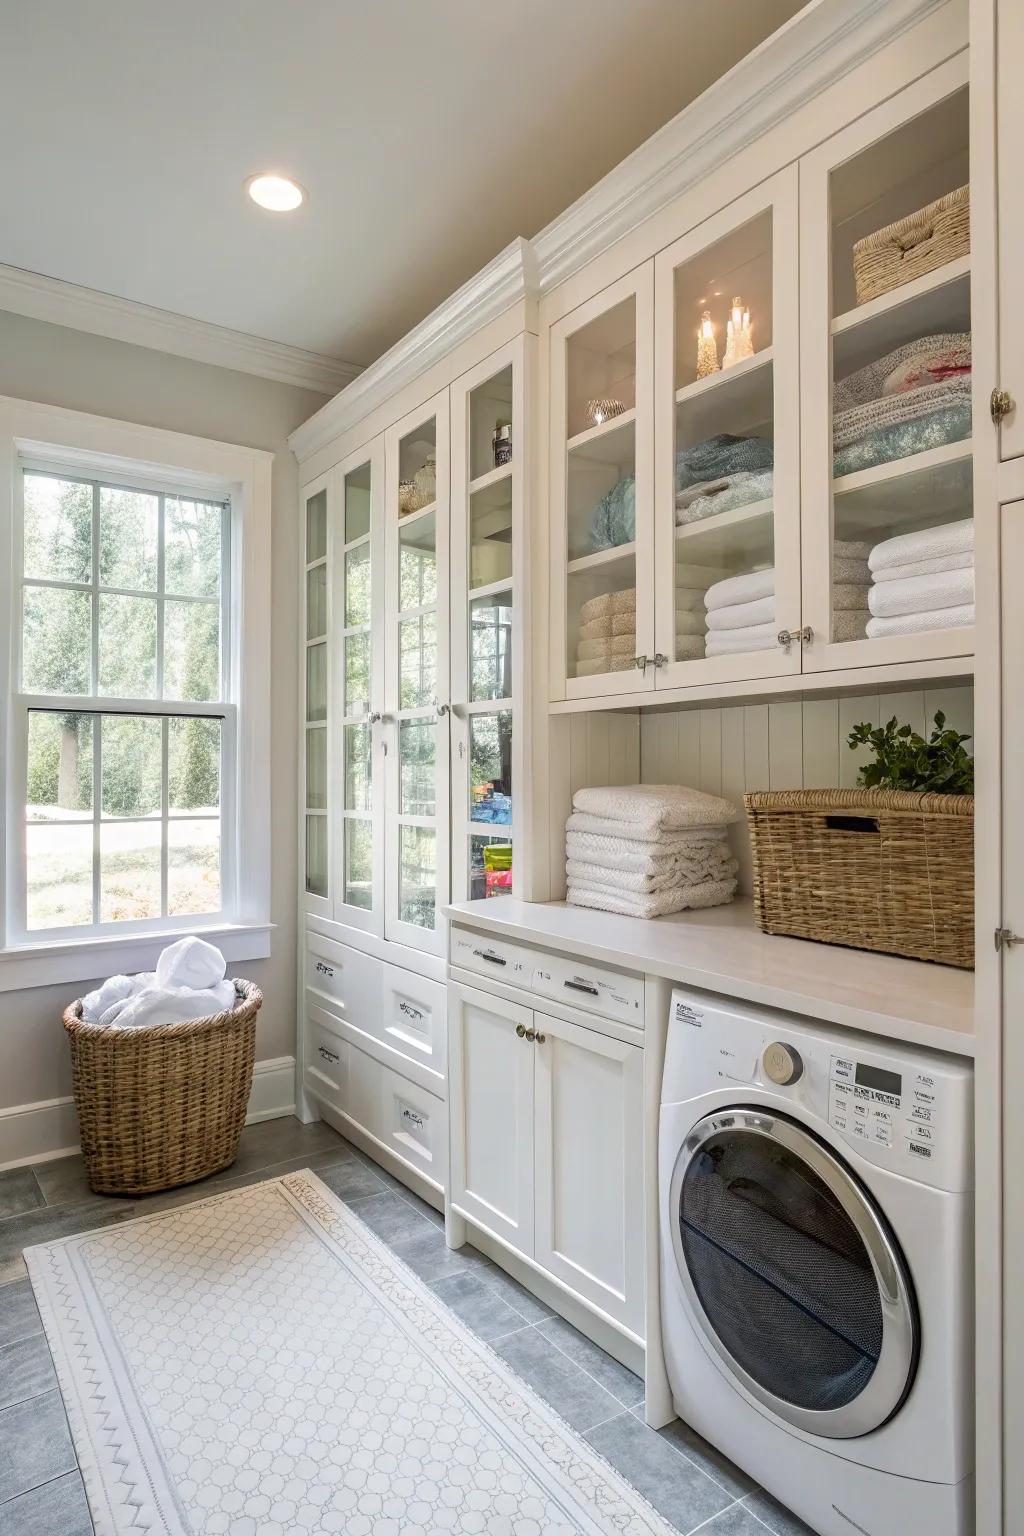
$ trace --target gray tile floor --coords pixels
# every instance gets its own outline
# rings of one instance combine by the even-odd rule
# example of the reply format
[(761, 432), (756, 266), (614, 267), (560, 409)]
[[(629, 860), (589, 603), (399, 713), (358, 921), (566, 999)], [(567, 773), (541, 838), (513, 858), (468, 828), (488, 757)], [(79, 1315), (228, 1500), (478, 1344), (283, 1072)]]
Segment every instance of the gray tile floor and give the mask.
[(139, 1199), (98, 1198), (89, 1191), (80, 1158), (74, 1157), (0, 1174), (0, 1536), (92, 1536), (93, 1529), (53, 1367), (21, 1255), (23, 1247), (120, 1221), (309, 1165), (376, 1232), (467, 1325), (490, 1345), (644, 1494), (680, 1532), (716, 1536), (812, 1536), (807, 1528), (679, 1420), (657, 1433), (642, 1422), (642, 1382), (551, 1311), (475, 1249), (448, 1250), (440, 1215), (322, 1123), (305, 1127), (293, 1118), (245, 1128), (237, 1161), (225, 1173), (184, 1189)]

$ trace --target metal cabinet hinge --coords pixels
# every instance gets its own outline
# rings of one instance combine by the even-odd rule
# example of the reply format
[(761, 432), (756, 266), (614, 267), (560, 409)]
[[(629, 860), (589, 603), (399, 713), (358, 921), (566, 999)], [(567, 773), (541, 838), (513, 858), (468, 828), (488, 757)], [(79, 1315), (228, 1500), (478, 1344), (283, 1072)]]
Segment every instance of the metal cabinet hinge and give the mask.
[(1024, 936), (1018, 935), (1008, 928), (1000, 927), (994, 930), (994, 943), (996, 951), (1000, 952), (1004, 949), (1012, 948), (1024, 941)]
[(777, 642), (788, 655), (792, 643), (806, 644), (810, 645), (813, 640), (813, 628), (808, 625), (794, 631), (786, 629), (780, 630), (777, 636)]
[(997, 387), (992, 390), (990, 397), (990, 412), (993, 423), (999, 425), (1015, 408), (1015, 402), (1009, 391)]

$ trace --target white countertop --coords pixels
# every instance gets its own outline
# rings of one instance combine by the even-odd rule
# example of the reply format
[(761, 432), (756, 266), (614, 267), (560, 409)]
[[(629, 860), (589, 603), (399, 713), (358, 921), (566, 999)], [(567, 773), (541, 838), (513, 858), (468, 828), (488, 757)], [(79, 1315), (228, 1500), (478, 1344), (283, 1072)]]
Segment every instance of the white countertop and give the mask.
[(974, 1055), (974, 975), (968, 971), (793, 938), (763, 934), (756, 926), (750, 901), (650, 920), (630, 918), (559, 903), (531, 903), (503, 896), (455, 904), (445, 910), (450, 920), (521, 941), (538, 944), (608, 964), (849, 1027), (966, 1056)]

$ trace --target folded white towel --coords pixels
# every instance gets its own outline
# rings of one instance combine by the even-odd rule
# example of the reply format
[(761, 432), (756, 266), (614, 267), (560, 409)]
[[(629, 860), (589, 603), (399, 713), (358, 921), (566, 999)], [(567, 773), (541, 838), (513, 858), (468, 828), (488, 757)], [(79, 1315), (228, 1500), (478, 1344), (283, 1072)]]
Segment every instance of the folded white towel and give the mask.
[(888, 581), (872, 587), (868, 599), (871, 614), (876, 617), (891, 617), (973, 604), (975, 599), (974, 569), (964, 569)]
[(973, 569), (974, 563), (973, 551), (918, 560), (879, 569), (872, 573), (872, 578), (875, 583), (883, 583), (915, 577), (938, 574), (943, 572)]
[(714, 844), (726, 837), (725, 824), (716, 824), (666, 829), (655, 823), (625, 823), (621, 820), (574, 810), (566, 822), (567, 834), (582, 835), (600, 838), (626, 852), (638, 852), (646, 848), (653, 855), (680, 855), (697, 846)]
[(614, 870), (584, 861), (567, 859), (566, 868), (568, 882), (586, 889), (644, 894), (689, 887), (710, 881), (732, 878), (737, 872), (738, 865), (732, 856), (718, 860), (708, 861), (695, 860), (666, 870), (660, 869), (654, 872)]
[(973, 518), (959, 521), (915, 532), (899, 535), (884, 541), (873, 548), (868, 558), (872, 572), (925, 559), (932, 559), (973, 552)]
[(832, 640), (836, 643), (846, 642), (865, 638), (869, 612), (865, 607), (857, 610), (840, 611), (834, 614), (832, 625)]
[(600, 885), (615, 885), (620, 876), (629, 875), (658, 881), (663, 885), (686, 883), (685, 872), (697, 869), (704, 871), (706, 879), (732, 873), (733, 857), (725, 829), (721, 827), (719, 840), (713, 843), (693, 843), (685, 849), (666, 854), (654, 852), (661, 844), (647, 844), (576, 832), (566, 832), (567, 869), (570, 864), (593, 872), (593, 879)]
[[(684, 786), (637, 784), (633, 785), (580, 788), (573, 795), (573, 812), (616, 823), (619, 836), (638, 837), (641, 828), (660, 833), (700, 827), (725, 826), (739, 819), (740, 813), (736, 806), (723, 798)], [(595, 830), (574, 827), (570, 817), (571, 830)]]
[(710, 610), (707, 615), (707, 628), (710, 632), (739, 630), (765, 624), (775, 624), (775, 596), (771, 595), (757, 600), (732, 604), (725, 607)]
[(633, 657), (636, 653), (636, 639), (635, 632), (625, 635), (593, 640), (580, 640), (577, 649), (577, 660), (592, 660), (606, 657), (627, 655)]
[(778, 626), (774, 622), (748, 626), (744, 628), (719, 631), (709, 631), (706, 641), (706, 653), (710, 655), (733, 654), (756, 650), (769, 649), (777, 645)]
[(868, 582), (859, 585), (839, 583), (833, 585), (831, 597), (833, 611), (850, 611), (863, 609), (866, 604), (870, 587)]
[(687, 909), (705, 908), (728, 903), (735, 895), (736, 881), (732, 878), (720, 881), (711, 881), (691, 887), (647, 894), (625, 892), (600, 891), (574, 885), (568, 887), (567, 900), (570, 904), (642, 918), (649, 919)]
[(186, 987), (164, 987), (157, 985), (146, 987), (116, 1005), (103, 1016), (102, 1023), (115, 1023), (119, 1028), (184, 1022), (227, 1011), (235, 1005), (236, 997), (233, 983), (223, 980), (208, 989), (193, 989)]
[(677, 636), (688, 635), (702, 636), (705, 631), (705, 617), (703, 611), (693, 612), (677, 609), (675, 616), (675, 632)]
[(706, 606), (710, 610), (763, 598), (774, 594), (775, 580), (774, 568), (748, 572), (722, 580), (709, 587), (705, 595)]
[(881, 638), (944, 629), (971, 627), (975, 622), (975, 604), (887, 617), (872, 617), (867, 624), (867, 638)]
[(873, 545), (865, 541), (853, 541), (834, 539), (832, 549), (834, 561), (843, 560), (852, 560), (867, 561)]
[(590, 659), (582, 659), (577, 661), (576, 668), (576, 676), (581, 677), (633, 670), (636, 664), (634, 654), (624, 656), (607, 656)]
[(856, 559), (834, 558), (832, 568), (832, 579), (834, 583), (850, 583), (860, 585), (868, 585), (871, 580), (871, 573), (866, 558), (862, 560)]

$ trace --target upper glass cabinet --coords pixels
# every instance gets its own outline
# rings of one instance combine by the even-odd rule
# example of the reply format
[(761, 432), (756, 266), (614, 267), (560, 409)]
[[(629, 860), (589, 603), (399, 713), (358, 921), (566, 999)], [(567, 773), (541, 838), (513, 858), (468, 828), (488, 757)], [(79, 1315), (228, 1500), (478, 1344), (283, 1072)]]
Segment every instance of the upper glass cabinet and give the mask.
[(656, 261), (657, 387), (656, 578), (657, 686), (682, 686), (702, 680), (758, 678), (799, 669), (799, 644), (778, 639), (800, 627), (797, 396), (799, 372), (798, 296), (796, 270), (796, 172), (788, 170), (702, 225), (660, 255)]
[(641, 690), (653, 685), (653, 607), (651, 589), (653, 478), (652, 347), (653, 327), (653, 276), (650, 262), (556, 323), (551, 333), (551, 475), (553, 563), (551, 602), (553, 688), (556, 696), (579, 697)]
[(329, 498), (330, 476), (306, 488), (304, 499), (305, 610), (304, 621), (305, 649), (303, 670), (305, 847), (304, 880), (306, 910), (329, 913), (329, 822), (328, 811), (329, 749), (328, 703), (329, 699)]
[(827, 514), (811, 528), (804, 559), (804, 616), (815, 632), (804, 658), (805, 671), (969, 654), (973, 651), (974, 602), (971, 413), (972, 370), (968, 102), (965, 61), (959, 57), (868, 114), (805, 159), (800, 167), (804, 333), (826, 337), (825, 347), (804, 350), (804, 498), (813, 482), (829, 487)]
[(518, 558), (523, 507), (525, 337), (519, 339), (451, 386), (452, 471), (451, 563), (452, 777), (452, 900), (474, 899), (511, 893), (513, 882), (518, 742), (512, 686), (521, 665), (520, 639), (516, 625)]
[(384, 602), (386, 640), (384, 706), (386, 778), (385, 813), (385, 937), (440, 954), (444, 944), (438, 909), (448, 901), (448, 633), (449, 437), (447, 391), (386, 433), (385, 581)]

